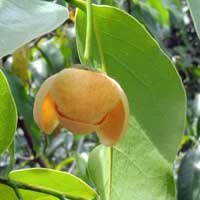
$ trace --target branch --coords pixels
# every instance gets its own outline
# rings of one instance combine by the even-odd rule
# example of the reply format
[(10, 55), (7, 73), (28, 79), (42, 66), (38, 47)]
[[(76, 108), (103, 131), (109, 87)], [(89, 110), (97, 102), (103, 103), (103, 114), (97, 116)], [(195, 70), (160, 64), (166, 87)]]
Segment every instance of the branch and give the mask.
[[(76, 197), (72, 195), (66, 194), (61, 193), (51, 189), (47, 189), (39, 186), (35, 186), (23, 183), (8, 179), (4, 179), (0, 177), (0, 183), (1, 183), (10, 187), (13, 188), (13, 189), (15, 192), (19, 190), (18, 189), (28, 190), (32, 191), (47, 194), (56, 197), (61, 200), (66, 200), (65, 198), (72, 200), (81, 200), (81, 198), (80, 197)], [(20, 199), (18, 195), (18, 200), (22, 200), (21, 196), (20, 195)], [(16, 187), (17, 189), (16, 191)]]
[(44, 168), (47, 168), (47, 166), (45, 162), (41, 156), (37, 156), (37, 154), (34, 148), (33, 140), (30, 133), (29, 132), (22, 117), (19, 117), (18, 124), (23, 130), (25, 138), (32, 153), (34, 157), (34, 159), (37, 163), (38, 162), (39, 165)]

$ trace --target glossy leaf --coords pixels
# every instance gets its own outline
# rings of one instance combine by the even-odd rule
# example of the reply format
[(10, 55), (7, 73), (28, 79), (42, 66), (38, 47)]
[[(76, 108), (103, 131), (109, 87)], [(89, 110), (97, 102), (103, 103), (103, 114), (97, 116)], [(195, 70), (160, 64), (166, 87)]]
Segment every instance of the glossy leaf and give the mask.
[(87, 183), (90, 184), (90, 183), (87, 172), (87, 168), (88, 158), (87, 154), (84, 153), (80, 154), (77, 153), (76, 156), (76, 175)]
[[(160, 48), (156, 42), (139, 22), (132, 17), (117, 9), (107, 6), (93, 6), (93, 25), (92, 62), (95, 67), (100, 67), (103, 65), (110, 76), (118, 81), (127, 94), (129, 100), (131, 116), (129, 124), (129, 128), (123, 140), (109, 151), (103, 151), (100, 147), (92, 153), (89, 163), (89, 172), (100, 193), (103, 200), (114, 200), (121, 199), (126, 200), (130, 199), (141, 200), (148, 198), (148, 200), (154, 200), (156, 196), (161, 200), (175, 200), (175, 187), (172, 174), (172, 164), (174, 159), (184, 130), (186, 106), (185, 93), (182, 85), (181, 80), (172, 63)], [(79, 9), (76, 21), (76, 28), (78, 49), (81, 60), (84, 64), (83, 54), (85, 45), (85, 12)], [(95, 175), (99, 173), (104, 174), (109, 173), (108, 180), (101, 180)], [(108, 156), (110, 163), (108, 167), (105, 161)], [(94, 166), (96, 170), (91, 170)]]
[(0, 152), (1, 154), (4, 150), (8, 148), (8, 147), (11, 143), (13, 139), (14, 134), (16, 129), (17, 123), (17, 113), (15, 103), (13, 97), (11, 93), (10, 88), (6, 79), (6, 78), (2, 72), (2, 70), (0, 70)]
[(198, 0), (187, 0), (187, 1), (189, 5), (192, 17), (194, 21), (194, 23), (197, 33), (200, 39), (200, 1)]
[(49, 32), (53, 30), (66, 20), (68, 17), (68, 13), (66, 8), (62, 6), (49, 2), (45, 2), (40, 0), (36, 0), (32, 1), (28, 0), (1, 0), (0, 5), (0, 31), (1, 29), (0, 36), (1, 40), (0, 41), (0, 57), (4, 56), (11, 53), (16, 49), (26, 43), (33, 39)]
[[(86, 199), (91, 200), (95, 198), (96, 196), (96, 192), (89, 186), (80, 179), (70, 174), (54, 170), (46, 169), (34, 168), (36, 169), (30, 169), (14, 171), (10, 173), (9, 177), (13, 180), (28, 184), (33, 186), (37, 186), (56, 191), (60, 193), (63, 193), (63, 195), (72, 195), (76, 197), (80, 197), (80, 199)], [(21, 190), (22, 196), (24, 200), (33, 200), (43, 198), (48, 196), (50, 195), (38, 193), (30, 191)], [(15, 200), (13, 199), (8, 199), (11, 200)]]
[[(112, 152), (112, 148), (105, 147), (101, 145), (95, 148), (90, 155), (88, 165), (88, 172), (90, 177), (94, 183), (97, 187), (97, 191), (100, 196), (102, 200), (108, 200), (110, 199), (111, 191), (111, 179), (112, 179), (111, 175), (112, 171), (111, 166), (112, 162), (111, 160)], [(123, 166), (123, 168), (121, 170), (125, 168)]]
[(154, 9), (149, 6), (144, 5), (140, 0), (137, 5), (136, 3), (134, 6), (134, 9), (131, 14), (143, 24), (144, 24), (154, 37), (158, 40), (160, 45), (162, 45), (162, 41), (164, 37), (165, 33), (166, 35), (167, 29), (164, 25), (161, 31), (161, 26), (158, 26), (158, 24), (154, 15), (155, 15), (155, 13)]
[(0, 184), (0, 192), (1, 200), (18, 200), (13, 189), (10, 187), (6, 185), (2, 184)]
[(200, 195), (200, 150), (190, 150), (185, 156), (182, 161), (178, 172), (178, 179), (177, 183), (178, 195), (178, 200), (198, 200)]
[(27, 128), (34, 138), (33, 142), (35, 147), (36, 151), (39, 151), (40, 143), (40, 138), (41, 136), (39, 128), (37, 126), (34, 121), (33, 116), (33, 99), (29, 96), (27, 94), (24, 85), (21, 80), (20, 80), (13, 74), (8, 70), (6, 70), (4, 69), (3, 71), (9, 83), (12, 93), (14, 97), (19, 115), (23, 116), (25, 123)]
[(154, 13), (156, 12), (155, 18), (162, 24), (170, 25), (169, 24), (169, 13), (167, 9), (163, 3), (162, 1), (152, 0), (147, 0), (147, 2), (154, 10), (155, 8)]
[[(1, 200), (18, 200), (15, 194), (13, 189), (10, 187), (6, 185), (0, 184), (0, 192)], [(29, 194), (28, 198), (26, 199), (22, 199), (25, 200), (58, 200), (58, 198), (48, 195), (45, 196), (40, 194), (41, 195), (36, 195), (38, 194), (36, 193), (34, 193), (30, 191), (24, 191), (24, 192)], [(37, 194), (35, 195), (33, 194)], [(39, 196), (41, 197), (38, 197)]]

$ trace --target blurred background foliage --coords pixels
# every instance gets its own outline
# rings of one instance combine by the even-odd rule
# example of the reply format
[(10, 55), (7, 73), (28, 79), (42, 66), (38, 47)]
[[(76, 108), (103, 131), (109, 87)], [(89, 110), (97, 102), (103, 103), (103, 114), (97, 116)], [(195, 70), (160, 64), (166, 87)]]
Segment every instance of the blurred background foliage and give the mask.
[[(9, 55), (3, 58), (0, 64), (9, 82), (17, 105), (19, 118), (17, 131), (15, 136), (16, 142), (16, 169), (40, 166), (67, 171), (75, 174), (84, 180), (89, 183), (87, 176), (86, 165), (89, 153), (99, 142), (95, 134), (82, 136), (78, 135), (73, 135), (60, 127), (57, 128), (51, 136), (44, 135), (35, 124), (32, 113), (34, 98), (42, 82), (49, 76), (76, 63), (80, 63), (78, 56), (76, 46), (76, 38), (74, 25), (75, 19), (75, 8), (71, 7), (63, 0), (58, 0), (53, 2), (69, 7), (70, 17), (64, 24), (54, 31), (48, 34), (34, 40), (14, 52), (13, 55)], [(178, 199), (184, 199), (187, 193), (181, 192), (186, 188), (188, 193), (193, 196), (193, 199), (200, 199), (200, 152), (198, 146), (200, 134), (200, 42), (195, 31), (187, 3), (185, 0), (94, 0), (94, 3), (110, 5), (120, 8), (136, 18), (145, 26), (172, 60), (175, 64), (184, 84), (187, 94), (188, 101), (187, 120), (185, 131), (176, 160), (174, 170), (178, 185)], [(9, 156), (7, 152), (0, 156), (0, 175), (6, 174), (9, 164)]]

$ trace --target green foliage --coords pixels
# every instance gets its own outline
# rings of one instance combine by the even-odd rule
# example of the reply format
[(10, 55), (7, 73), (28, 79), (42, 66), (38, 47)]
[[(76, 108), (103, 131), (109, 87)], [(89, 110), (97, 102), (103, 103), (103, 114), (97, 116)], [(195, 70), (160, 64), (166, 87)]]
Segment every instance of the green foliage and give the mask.
[(12, 200), (18, 200), (15, 194), (15, 193), (12, 188), (6, 185), (2, 184), (0, 184), (0, 189), (1, 199), (4, 200), (9, 200), (7, 199)]
[[(55, 192), (63, 193), (61, 194), (65, 195), (72, 196), (82, 199), (86, 199), (90, 200), (95, 198), (96, 196), (96, 192), (90, 187), (82, 181), (76, 177), (70, 174), (53, 170), (47, 169), (40, 169), (34, 168), (36, 169), (30, 169), (15, 171), (11, 172), (9, 176), (12, 180), (18, 181), (21, 183), (26, 183), (29, 185), (52, 190)], [(49, 196), (49, 195), (25, 190), (21, 190), (20, 192), (24, 200), (44, 199), (42, 198)], [(15, 200), (10, 196), (6, 196), (10, 200)], [(0, 187), (0, 195), (4, 192)]]
[(54, 4), (38, 0), (32, 1), (17, 0), (17, 4), (15, 0), (2, 0), (0, 6), (0, 27), (1, 31), (0, 34), (0, 38), (4, 38), (0, 42), (0, 58), (5, 55), (11, 53), (16, 49), (33, 39), (49, 32), (53, 30), (57, 27), (67, 19), (68, 15), (67, 9), (61, 6)]
[(1, 69), (0, 72), (0, 97), (1, 101), (0, 102), (0, 135), (0, 153), (4, 152), (8, 147), (11, 143), (13, 139), (17, 124), (17, 113), (15, 103), (12, 95), (7, 81)]
[(196, 0), (187, 0), (189, 4), (191, 12), (194, 22), (197, 32), (197, 33), (200, 39), (200, 21), (199, 17), (200, 13), (200, 1)]
[(200, 191), (200, 160), (199, 156), (200, 152), (199, 149), (195, 149), (197, 150), (190, 150), (184, 157), (180, 166), (178, 174), (177, 188), (178, 190), (178, 200), (197, 200), (199, 199)]
[[(93, 36), (93, 66), (97, 65), (105, 64), (105, 66), (107, 73), (117, 80), (122, 86), (128, 96), (131, 110), (131, 113), (141, 125), (150, 139), (168, 161), (172, 162), (174, 159), (180, 139), (184, 129), (185, 113), (185, 94), (179, 77), (173, 65), (152, 38), (140, 24), (132, 18), (117, 9), (109, 7), (102, 7), (94, 6), (94, 18), (95, 24)], [(80, 11), (77, 18), (77, 41), (79, 49), (80, 57), (83, 60), (83, 51), (85, 34), (83, 33), (84, 27), (84, 12)], [(124, 29), (119, 32), (117, 30), (119, 26), (124, 26)], [(126, 25), (121, 22), (126, 21)], [(135, 38), (130, 37), (135, 34)], [(176, 124), (172, 123), (176, 120)], [(169, 143), (165, 141), (170, 141), (170, 146)], [(107, 22), (102, 23), (103, 20)], [(113, 19), (115, 15), (115, 20)]]
[[(126, 200), (130, 199), (139, 200), (175, 200), (178, 190), (178, 200), (198, 200), (200, 195), (199, 184), (199, 150), (194, 149), (187, 151), (182, 161), (182, 153), (198, 145), (200, 134), (200, 69), (200, 43), (192, 23), (193, 18), (197, 32), (200, 33), (199, 16), (200, 4), (198, 0), (188, 0), (188, 6), (184, 0), (135, 0), (131, 1), (115, 0), (94, 0), (93, 2), (102, 6), (93, 5), (92, 60), (93, 66), (104, 70), (121, 84), (129, 99), (131, 113), (128, 130), (121, 142), (111, 148), (100, 145), (94, 149), (99, 143), (95, 135), (82, 136), (74, 135), (58, 127), (51, 136), (44, 136), (34, 122), (32, 110), (35, 96), (41, 84), (46, 78), (75, 63), (84, 62), (83, 56), (86, 34), (85, 1), (70, 0), (70, 3), (82, 9), (78, 11), (76, 22), (76, 36), (74, 28), (75, 9), (67, 4), (65, 0), (14, 0), (0, 0), (0, 59), (0, 68), (4, 69), (0, 73), (0, 154), (0, 200), (19, 200), (21, 195), (24, 200), (52, 200), (63, 199), (63, 195), (69, 199), (98, 199), (97, 194), (103, 200)], [(173, 63), (175, 63), (180, 74), (187, 92), (188, 103), (187, 122), (184, 136), (180, 145), (181, 137), (184, 131), (186, 100), (184, 90)], [(2, 184), (4, 180), (1, 175), (6, 175), (15, 163), (14, 169), (31, 168), (26, 170), (12, 171), (9, 176), (8, 185)], [(176, 190), (172, 166), (179, 147), (179, 152), (176, 157), (174, 175), (178, 177)], [(36, 187), (39, 192), (21, 189), (26, 186)], [(19, 118), (17, 131), (16, 126), (17, 117), (15, 103), (16, 103)], [(15, 130), (16, 150), (14, 153), (14, 142), (13, 137)], [(33, 168), (39, 166), (45, 167), (57, 170)], [(68, 173), (56, 171), (61, 170), (75, 174), (78, 178)], [(124, 11), (108, 6), (102, 4), (118, 7)], [(187, 10), (190, 5), (191, 18)], [(52, 192), (62, 196), (52, 196)], [(79, 58), (77, 53), (76, 40), (79, 53)], [(62, 22), (65, 23), (55, 30)], [(15, 190), (18, 183), (19, 190)], [(172, 59), (172, 63), (166, 54)], [(127, 10), (130, 15), (125, 14)], [(9, 152), (11, 158), (9, 163)]]
[(12, 93), (14, 97), (19, 115), (24, 117), (24, 120), (26, 124), (27, 128), (32, 134), (34, 138), (34, 145), (37, 151), (39, 151), (38, 147), (41, 137), (39, 128), (37, 127), (33, 119), (33, 112), (32, 114), (33, 106), (33, 99), (31, 96), (27, 95), (24, 85), (20, 79), (19, 79), (12, 73), (8, 70), (3, 70), (4, 74), (5, 74), (8, 81), (10, 85)]
[[(102, 156), (97, 150), (97, 155), (91, 160), (90, 169), (94, 167), (96, 170), (90, 170), (93, 177), (97, 170), (101, 174), (106, 172), (111, 174), (108, 181), (94, 181), (101, 192), (103, 187), (108, 193), (104, 192), (105, 199), (119, 199), (119, 195), (122, 199), (144, 199), (148, 196), (149, 199), (155, 199), (155, 195), (162, 199), (175, 199), (175, 193), (172, 175), (172, 163), (175, 157), (180, 140), (184, 130), (185, 114), (186, 110), (185, 105), (186, 103), (184, 90), (179, 77), (173, 65), (162, 51), (157, 44), (141, 25), (133, 18), (117, 9), (103, 6), (93, 6), (93, 20), (94, 26), (93, 31), (93, 65), (98, 67), (101, 65), (106, 68), (107, 73), (120, 83), (128, 96), (131, 115), (129, 125), (129, 129), (122, 141), (112, 149), (110, 158), (111, 165), (101, 164), (95, 165), (97, 156), (100, 163), (105, 161)], [(79, 10), (76, 23), (78, 50), (83, 63), (83, 52), (85, 44), (85, 33), (83, 32), (85, 25), (85, 13)], [(124, 27), (119, 32), (119, 27)], [(104, 157), (107, 157), (106, 152)], [(145, 187), (142, 186), (145, 182)], [(126, 191), (129, 187), (129, 192)], [(111, 188), (110, 190), (105, 187)], [(103, 165), (104, 169), (101, 169)]]
[[(91, 179), (96, 186), (98, 194), (99, 194), (102, 200), (106, 200), (111, 198), (110, 196), (112, 191), (111, 190), (112, 186), (113, 186), (111, 182), (112, 178), (111, 176), (112, 170), (112, 162), (111, 158), (112, 156), (112, 152), (111, 148), (109, 148), (102, 146), (98, 146), (91, 152), (88, 163), (88, 172)], [(116, 188), (115, 192), (118, 194), (118, 189), (120, 188)], [(124, 185), (125, 181), (123, 180), (121, 180)], [(119, 194), (120, 196), (123, 194)], [(122, 172), (121, 172), (121, 173), (125, 174)]]
[(169, 25), (170, 22), (169, 17), (169, 13), (162, 1), (152, 0), (147, 0), (147, 5), (149, 5), (155, 10), (153, 11), (157, 14), (154, 14), (156, 19), (161, 23), (168, 25)]

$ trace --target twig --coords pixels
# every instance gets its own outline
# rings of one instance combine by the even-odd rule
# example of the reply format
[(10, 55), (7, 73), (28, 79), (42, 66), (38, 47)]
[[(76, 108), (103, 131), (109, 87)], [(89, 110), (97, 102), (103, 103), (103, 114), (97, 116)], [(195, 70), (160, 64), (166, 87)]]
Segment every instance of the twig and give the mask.
[(19, 117), (18, 124), (23, 130), (25, 138), (32, 153), (34, 157), (34, 159), (41, 167), (46, 168), (47, 168), (47, 166), (45, 162), (41, 156), (37, 156), (37, 154), (34, 148), (33, 140), (32, 137), (29, 132), (26, 126), (22, 117)]
[(0, 178), (0, 183), (2, 183), (3, 184), (11, 187), (15, 193), (16, 196), (18, 200), (23, 200), (18, 188), (16, 185), (17, 184), (15, 184), (11, 181), (7, 180), (9, 179)]
[(31, 157), (17, 156), (16, 159), (16, 163), (17, 163), (21, 161), (28, 161), (29, 162), (35, 160), (33, 159), (35, 158)]
[[(82, 199), (80, 197), (76, 197), (72, 195), (66, 194), (60, 193), (62, 192), (57, 192), (57, 191), (45, 188), (39, 186), (35, 186), (19, 182), (9, 179), (4, 179), (0, 177), (0, 183), (4, 184), (12, 188), (15, 192), (19, 190), (18, 189), (30, 190), (31, 191), (42, 193), (46, 194), (51, 195), (60, 199), (61, 200), (66, 200), (66, 198), (72, 200), (78, 200)], [(22, 199), (21, 195), (16, 197), (18, 197), (18, 200), (22, 200)], [(19, 192), (17, 192), (17, 195), (19, 195)]]

